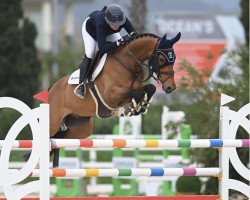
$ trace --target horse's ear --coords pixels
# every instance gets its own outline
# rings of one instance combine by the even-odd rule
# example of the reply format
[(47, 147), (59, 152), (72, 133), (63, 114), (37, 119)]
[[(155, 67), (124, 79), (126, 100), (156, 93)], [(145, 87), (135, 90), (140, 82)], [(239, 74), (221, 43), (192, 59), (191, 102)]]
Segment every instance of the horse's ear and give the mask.
[(177, 42), (178, 42), (181, 36), (181, 32), (179, 32), (174, 38), (170, 39), (171, 46), (172, 45), (173, 45)]
[(162, 48), (165, 46), (166, 46), (167, 40), (167, 34), (165, 34), (160, 40), (160, 42), (159, 47)]

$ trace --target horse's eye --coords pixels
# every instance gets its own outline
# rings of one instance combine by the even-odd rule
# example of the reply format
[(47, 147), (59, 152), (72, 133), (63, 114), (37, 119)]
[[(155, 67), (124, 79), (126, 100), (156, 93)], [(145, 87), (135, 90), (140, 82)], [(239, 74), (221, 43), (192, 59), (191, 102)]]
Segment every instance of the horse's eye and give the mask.
[(165, 62), (165, 57), (162, 55), (160, 55), (159, 58), (159, 63), (161, 63), (161, 64)]
[(160, 62), (164, 62), (166, 60), (164, 58), (160, 58)]

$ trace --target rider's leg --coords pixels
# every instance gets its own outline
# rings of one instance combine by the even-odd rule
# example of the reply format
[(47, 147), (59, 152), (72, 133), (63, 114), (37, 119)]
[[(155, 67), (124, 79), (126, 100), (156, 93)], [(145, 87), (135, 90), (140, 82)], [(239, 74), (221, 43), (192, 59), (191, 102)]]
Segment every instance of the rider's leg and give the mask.
[(90, 70), (90, 66), (92, 59), (87, 57), (86, 54), (85, 55), (79, 67), (80, 69), (79, 85), (75, 88), (74, 92), (78, 97), (83, 98), (85, 97), (86, 93), (86, 86), (85, 86), (89, 70)]
[(96, 42), (89, 34), (86, 30), (86, 25), (88, 18), (84, 21), (84, 22), (82, 26), (82, 36), (84, 41), (85, 51), (85, 55), (80, 65), (79, 66), (80, 70), (79, 85), (75, 88), (74, 92), (78, 97), (83, 98), (85, 97), (86, 93), (86, 89), (85, 84), (87, 79), (88, 73), (90, 70), (90, 66), (92, 59), (94, 56), (96, 49)]

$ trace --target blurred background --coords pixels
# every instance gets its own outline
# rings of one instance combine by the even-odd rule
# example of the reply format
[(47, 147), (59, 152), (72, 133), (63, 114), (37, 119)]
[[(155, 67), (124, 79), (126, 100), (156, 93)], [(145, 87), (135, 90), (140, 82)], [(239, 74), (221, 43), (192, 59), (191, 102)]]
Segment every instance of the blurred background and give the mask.
[[(139, 33), (149, 32), (162, 36), (166, 31), (170, 38), (181, 31), (183, 37), (175, 46), (177, 61), (175, 65), (177, 88), (173, 93), (167, 95), (162, 92), (159, 85), (152, 81), (157, 87), (157, 93), (147, 115), (138, 120), (140, 135), (161, 135), (166, 132), (167, 138), (173, 138), (180, 137), (183, 127), (187, 126), (190, 133), (188, 137), (195, 138), (219, 138), (219, 101), (221, 92), (237, 98), (235, 102), (230, 103), (230, 109), (237, 109), (249, 102), (249, 0), (187, 0), (183, 1), (167, 0), (158, 0), (154, 1), (146, 0), (65, 0), (0, 0), (0, 96), (9, 96), (17, 98), (32, 106), (39, 105), (31, 96), (42, 90), (47, 89), (60, 78), (76, 70), (84, 54), (84, 47), (81, 32), (81, 26), (86, 17), (94, 10), (101, 10), (104, 5), (117, 4), (121, 6)], [(216, 178), (197, 180), (189, 180), (185, 179), (178, 182), (181, 186), (177, 187), (177, 183), (172, 180), (162, 184), (155, 194), (169, 195), (178, 192), (192, 191), (185, 182), (196, 181), (194, 193), (211, 194), (218, 194)], [(82, 195), (95, 195), (95, 191), (89, 194), (86, 188), (88, 184), (97, 184), (99, 180), (91, 180), (67, 183), (67, 188), (64, 183), (54, 179), (55, 187), (55, 194), (73, 196)], [(95, 119), (93, 135), (105, 134), (103, 135), (117, 134), (117, 130), (121, 130), (121, 124), (125, 124), (130, 131), (134, 128), (132, 122), (122, 122), (117, 118), (104, 119)], [(209, 167), (218, 165), (218, 153), (214, 150), (208, 151), (200, 149), (195, 151), (189, 151), (187, 155), (193, 155), (181, 159), (186, 159), (189, 164), (196, 163)], [(4, 139), (10, 127), (19, 115), (14, 111), (0, 109), (0, 138)], [(181, 111), (181, 119), (176, 121), (170, 119), (167, 124), (162, 124), (162, 116), (164, 105), (166, 110), (173, 112)], [(111, 180), (107, 179), (106, 182), (114, 186), (103, 195), (119, 195), (128, 194), (127, 190), (116, 193), (113, 191), (119, 191), (120, 180)], [(243, 163), (249, 164), (249, 151), (238, 151)], [(77, 190), (85, 190), (81, 194), (69, 189), (67, 194), (62, 193), (75, 184), (82, 188)], [(123, 180), (133, 188), (138, 188), (138, 180)], [(239, 129), (238, 138), (244, 138), (248, 137), (244, 130)], [(139, 189), (129, 195), (148, 195)], [(19, 138), (29, 138), (29, 127)], [(236, 171), (232, 170), (232, 177), (243, 180)], [(80, 154), (81, 159), (91, 160), (91, 155)], [(103, 152), (96, 159), (105, 160)], [(107, 159), (112, 160), (114, 151)], [(12, 160), (19, 159), (17, 154)], [(143, 185), (139, 187), (147, 188), (149, 186)], [(173, 154), (182, 154), (180, 151)], [(177, 161), (173, 161), (176, 166)]]

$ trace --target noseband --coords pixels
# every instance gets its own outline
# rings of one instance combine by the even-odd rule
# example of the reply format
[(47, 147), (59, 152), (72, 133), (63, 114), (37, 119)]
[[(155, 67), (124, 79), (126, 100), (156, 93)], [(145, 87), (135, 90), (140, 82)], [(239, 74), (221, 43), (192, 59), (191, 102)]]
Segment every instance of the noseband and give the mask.
[[(176, 57), (175, 56), (174, 50), (173, 48), (161, 49), (157, 48), (159, 47), (159, 39), (158, 41), (153, 52), (152, 53), (148, 61), (149, 69), (149, 78), (152, 77), (157, 81), (159, 81), (162, 83), (166, 82), (170, 77), (174, 76), (175, 72), (176, 71), (172, 70), (162, 72), (161, 69), (166, 66), (170, 66), (169, 67), (174, 65)], [(159, 62), (159, 57), (161, 54), (164, 58), (165, 56), (165, 62), (161, 64)], [(162, 74), (166, 74), (171, 75), (164, 80), (163, 81), (161, 76)], [(154, 72), (157, 75), (155, 76), (154, 77)]]

